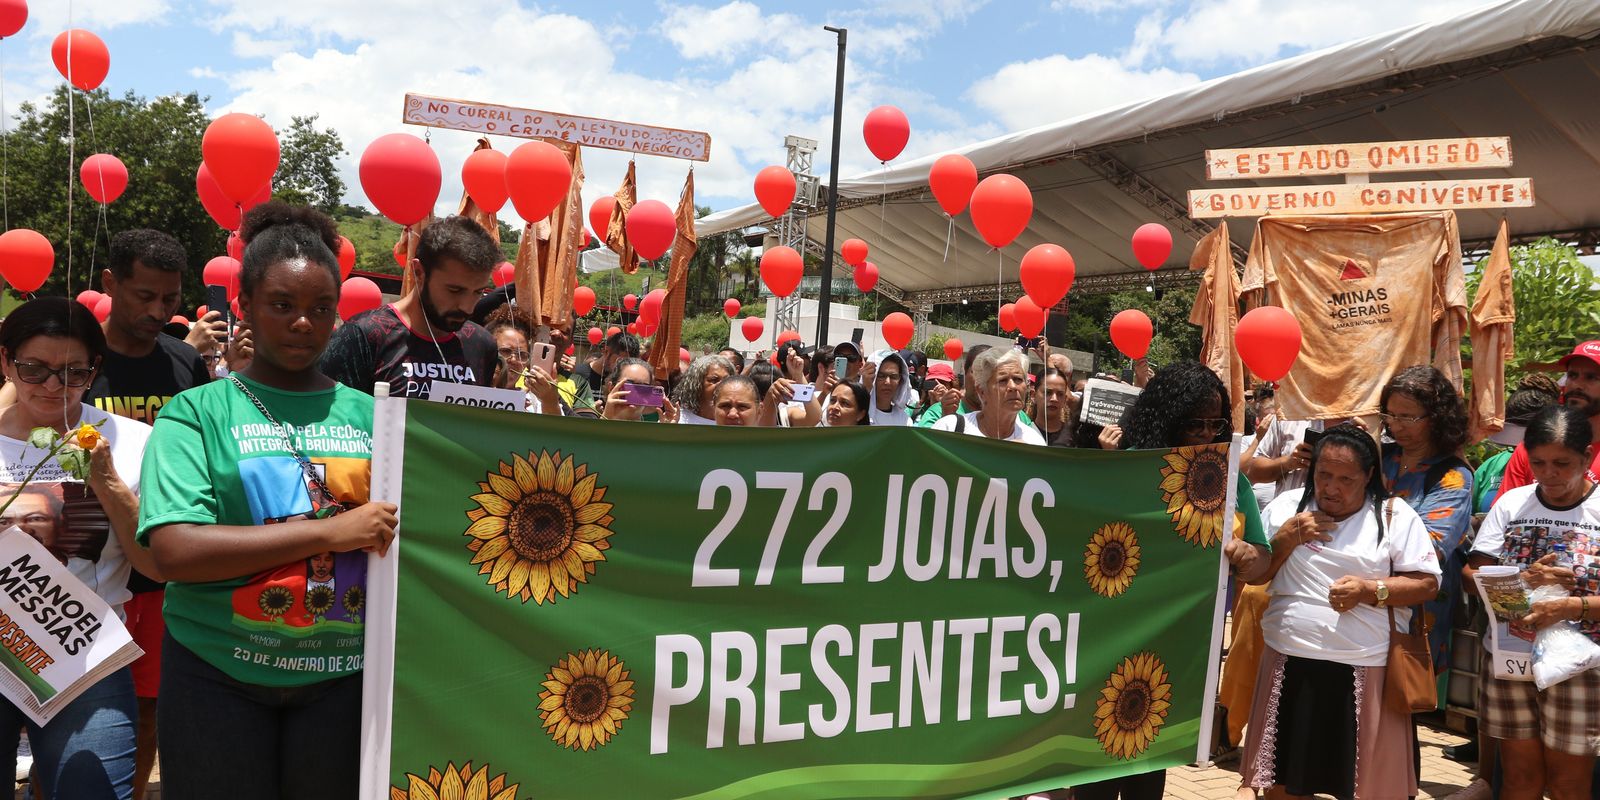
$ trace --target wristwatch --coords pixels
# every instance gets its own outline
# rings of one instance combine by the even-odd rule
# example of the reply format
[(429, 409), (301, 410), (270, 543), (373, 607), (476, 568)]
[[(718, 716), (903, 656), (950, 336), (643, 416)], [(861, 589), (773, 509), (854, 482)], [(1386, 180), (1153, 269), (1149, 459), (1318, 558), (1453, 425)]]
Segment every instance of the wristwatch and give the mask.
[(1385, 608), (1389, 595), (1389, 589), (1383, 581), (1380, 580), (1376, 582), (1376, 604), (1378, 608)]

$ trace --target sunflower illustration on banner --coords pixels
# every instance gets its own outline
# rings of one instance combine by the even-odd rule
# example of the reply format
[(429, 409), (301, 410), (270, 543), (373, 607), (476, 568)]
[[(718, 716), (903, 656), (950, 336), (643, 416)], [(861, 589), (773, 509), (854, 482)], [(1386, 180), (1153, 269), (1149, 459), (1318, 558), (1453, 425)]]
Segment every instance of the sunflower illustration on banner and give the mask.
[(1090, 587), (1096, 594), (1109, 598), (1119, 596), (1130, 587), (1139, 567), (1141, 551), (1135, 530), (1125, 522), (1114, 522), (1101, 527), (1091, 536), (1085, 552), (1084, 563), (1085, 575)]
[(1165, 465), (1161, 470), (1161, 493), (1175, 530), (1183, 539), (1204, 549), (1218, 545), (1223, 533), (1229, 474), (1228, 450), (1225, 445), (1205, 445), (1194, 447), (1177, 447), (1164, 456)]
[(1157, 656), (1149, 652), (1142, 652), (1124, 659), (1109, 677), (1096, 705), (1095, 718), (1095, 735), (1105, 753), (1117, 759), (1132, 759), (1144, 752), (1154, 741), (1164, 724), (1173, 700), (1170, 677), (1165, 666)]
[(549, 670), (543, 683), (544, 691), (539, 694), (540, 719), (546, 731), (556, 743), (574, 750), (591, 750), (605, 745), (617, 734), (633, 703), (633, 682), (623, 663), (607, 651), (591, 649), (568, 655)]
[(470, 761), (458, 769), (452, 763), (448, 763), (442, 772), (436, 768), (430, 767), (426, 776), (406, 773), (407, 787), (392, 786), (389, 790), (390, 800), (440, 800), (447, 797), (456, 800), (516, 800), (519, 784), (507, 784), (507, 776), (503, 773), (492, 777), (488, 776), (489, 768), (486, 764), (474, 771)]
[(604, 551), (609, 548), (612, 503), (602, 502), (607, 488), (597, 485), (598, 475), (560, 453), (529, 453), (527, 457), (513, 455), (509, 463), (502, 461), (477, 484), (481, 492), (471, 498), (479, 507), (468, 511), (467, 548), (475, 553), (470, 561), (497, 591), (526, 603), (531, 600), (538, 604), (569, 596), (595, 572), (595, 563), (605, 561)]

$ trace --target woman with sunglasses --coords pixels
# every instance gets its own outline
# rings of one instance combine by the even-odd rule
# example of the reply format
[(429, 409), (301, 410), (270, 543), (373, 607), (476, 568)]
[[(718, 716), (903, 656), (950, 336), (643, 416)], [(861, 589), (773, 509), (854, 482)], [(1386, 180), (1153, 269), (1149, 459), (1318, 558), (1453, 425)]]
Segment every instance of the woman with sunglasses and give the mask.
[(1429, 533), (1442, 573), (1439, 595), (1425, 604), (1425, 610), (1432, 619), (1428, 641), (1436, 672), (1448, 666), (1455, 607), (1462, 602), (1462, 570), (1467, 562), (1460, 546), (1472, 523), (1474, 473), (1459, 455), (1468, 438), (1468, 419), (1464, 401), (1454, 385), (1438, 370), (1430, 366), (1413, 366), (1398, 373), (1383, 389), (1380, 398), (1384, 428), (1397, 446), (1385, 448), (1383, 463), (1384, 482), (1391, 495), (1404, 501), (1421, 517)]
[[(1, 504), (36, 467), (28, 492), (47, 494), (55, 534), (50, 551), (118, 613), (131, 595), (126, 586), (131, 566), (158, 580), (162, 575), (150, 553), (135, 542), (142, 457), (151, 429), (141, 422), (108, 414), (81, 402), (106, 350), (104, 333), (87, 308), (61, 296), (30, 300), (11, 313), (0, 327), (0, 360), (6, 380), (16, 391), (16, 402), (0, 412), (0, 500)], [(20, 730), (26, 727), (35, 760), (35, 773), (47, 796), (65, 798), (130, 798), (134, 774), (136, 699), (130, 670), (126, 667), (106, 677), (71, 702), (43, 727), (36, 725), (11, 703), (0, 701), (0, 750), (14, 763)], [(90, 446), (88, 478), (80, 480), (28, 441), (34, 429), (47, 428), (67, 437), (82, 425), (94, 426), (100, 440)]]
[(334, 381), (317, 368), (332, 331), (339, 297), (338, 238), (331, 220), (314, 210), (270, 202), (246, 213), (239, 305), (254, 334), (255, 357), (243, 371), (181, 394), (164, 407), (151, 437), (139, 531), (169, 581), (165, 604), (167, 633), (162, 652), (163, 690), (159, 712), (163, 798), (344, 799), (358, 793), (365, 574), (369, 552), (385, 553), (394, 535), (396, 506), (369, 501), (373, 398)]

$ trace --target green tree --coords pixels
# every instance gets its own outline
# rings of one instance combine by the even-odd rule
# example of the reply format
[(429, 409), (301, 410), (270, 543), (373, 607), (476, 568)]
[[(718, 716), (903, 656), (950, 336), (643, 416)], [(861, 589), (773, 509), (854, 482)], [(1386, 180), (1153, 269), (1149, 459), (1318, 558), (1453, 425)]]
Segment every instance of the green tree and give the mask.
[(333, 128), (316, 129), (317, 115), (292, 117), (289, 130), (277, 132), (281, 143), (280, 165), (274, 180), (274, 196), (292, 203), (314, 206), (326, 212), (334, 212), (342, 203), (346, 186), (339, 176), (336, 161), (346, 153), (339, 135)]
[[(1512, 386), (1521, 374), (1558, 360), (1580, 342), (1595, 338), (1600, 328), (1600, 291), (1593, 272), (1579, 260), (1575, 250), (1553, 239), (1544, 238), (1531, 243), (1510, 248), (1516, 316), (1513, 331), (1515, 353), (1512, 363), (1506, 365), (1507, 384)], [(1476, 297), (1486, 259), (1467, 278), (1469, 297)], [(1470, 356), (1471, 348), (1469, 342), (1463, 349)]]
[[(698, 238), (696, 251), (688, 266), (688, 291), (686, 297), (686, 315), (708, 314), (720, 308), (725, 298), (721, 293), (725, 281), (734, 275), (733, 267), (741, 253), (748, 255), (748, 250), (738, 229)], [(703, 217), (711, 213), (711, 208), (696, 206), (696, 216)]]

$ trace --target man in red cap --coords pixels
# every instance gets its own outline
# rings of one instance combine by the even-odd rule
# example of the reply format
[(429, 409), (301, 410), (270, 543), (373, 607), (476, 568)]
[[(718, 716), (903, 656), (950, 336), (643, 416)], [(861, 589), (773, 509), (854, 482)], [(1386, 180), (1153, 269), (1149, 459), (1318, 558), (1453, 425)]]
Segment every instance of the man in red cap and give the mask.
[[(1566, 370), (1562, 398), (1564, 404), (1583, 413), (1588, 419), (1596, 438), (1600, 440), (1600, 340), (1581, 343), (1558, 363)], [(1523, 444), (1518, 444), (1507, 465), (1496, 501), (1510, 489), (1536, 482)], [(1597, 451), (1588, 471), (1588, 479), (1600, 481), (1600, 447)]]

